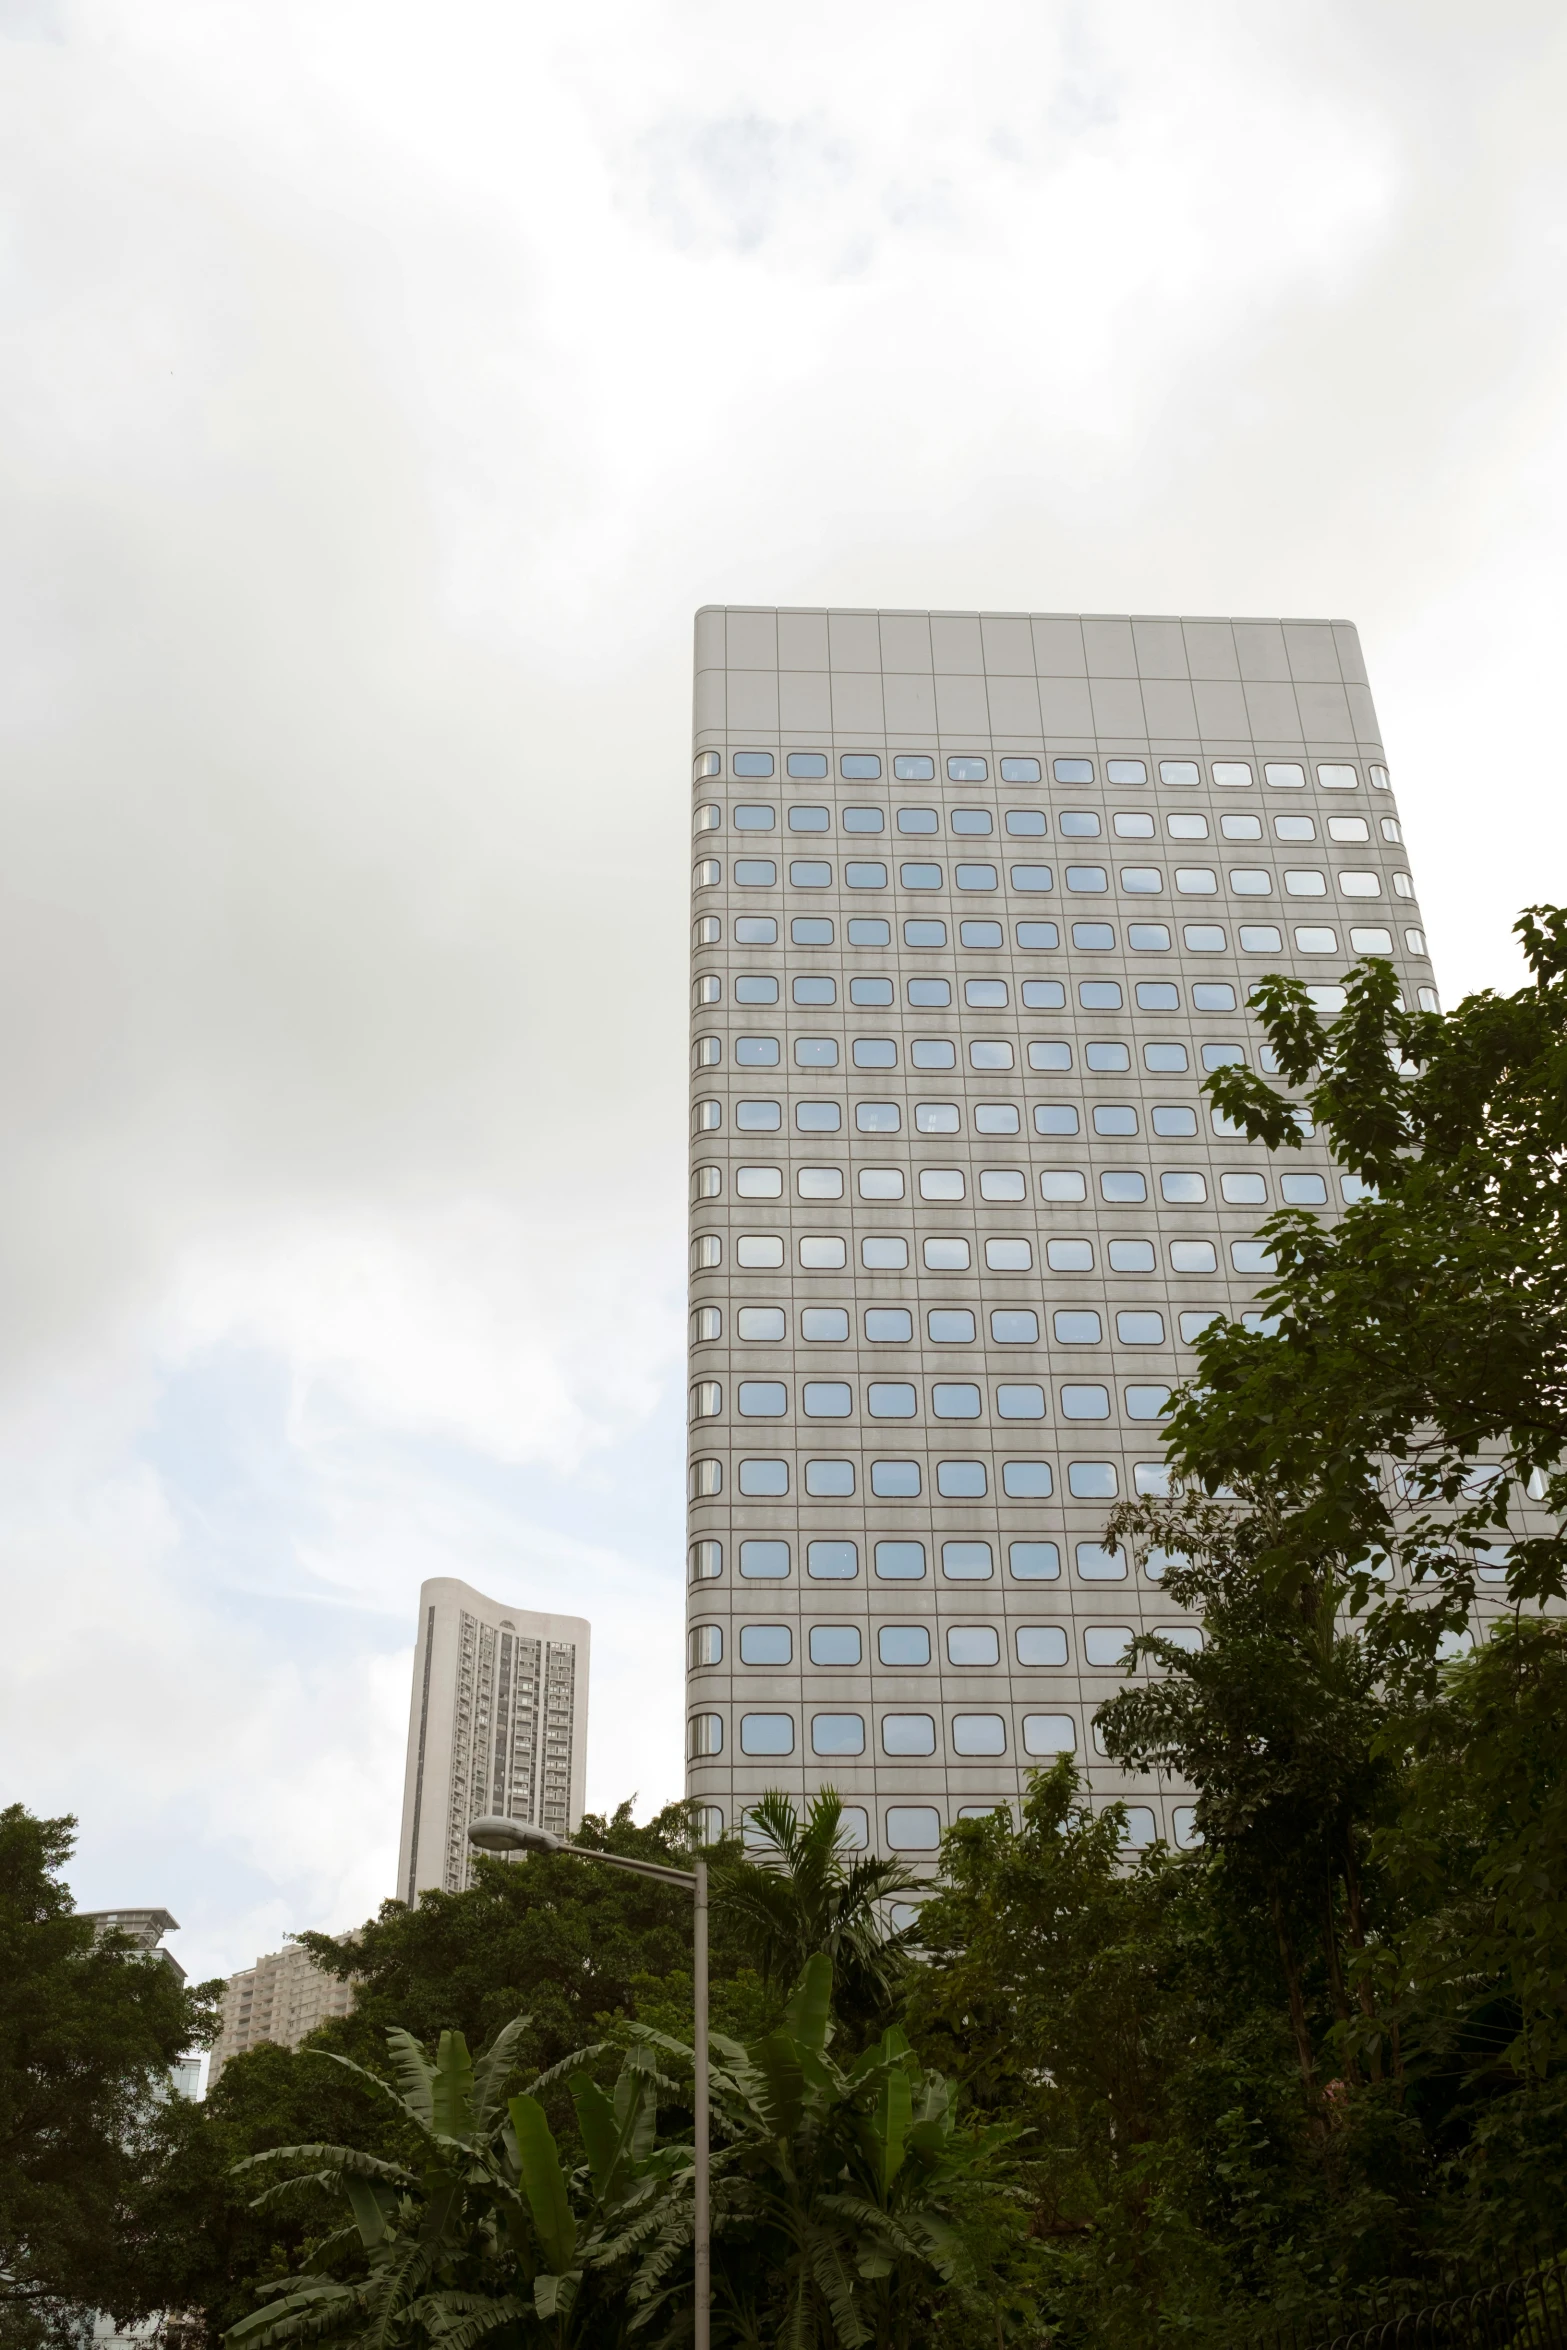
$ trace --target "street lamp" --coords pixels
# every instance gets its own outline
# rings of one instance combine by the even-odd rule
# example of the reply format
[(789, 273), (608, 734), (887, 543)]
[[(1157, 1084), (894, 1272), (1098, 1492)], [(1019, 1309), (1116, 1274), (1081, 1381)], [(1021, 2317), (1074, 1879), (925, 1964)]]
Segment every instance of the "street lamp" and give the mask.
[(690, 1872), (611, 1852), (578, 1846), (550, 1831), (499, 1815), (483, 1815), (468, 1824), (468, 1842), (490, 1853), (536, 1852), (580, 1857), (690, 1890), (694, 1901), (694, 2197), (694, 2350), (709, 2350), (710, 2330), (708, 1872), (706, 1861), (698, 1860)]

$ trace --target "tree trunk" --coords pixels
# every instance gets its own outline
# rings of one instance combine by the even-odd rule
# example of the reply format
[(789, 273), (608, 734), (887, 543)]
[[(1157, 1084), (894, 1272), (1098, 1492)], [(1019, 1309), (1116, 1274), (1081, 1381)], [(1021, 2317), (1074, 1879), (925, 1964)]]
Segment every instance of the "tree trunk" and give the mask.
[(1271, 1911), (1288, 1992), (1289, 2010), (1306, 2101), (1318, 2131), (1323, 2127), (1318, 2106), (1313, 2053), (1298, 1967), (1284, 1920), (1281, 1901), (1276, 1893), (1271, 1896)]

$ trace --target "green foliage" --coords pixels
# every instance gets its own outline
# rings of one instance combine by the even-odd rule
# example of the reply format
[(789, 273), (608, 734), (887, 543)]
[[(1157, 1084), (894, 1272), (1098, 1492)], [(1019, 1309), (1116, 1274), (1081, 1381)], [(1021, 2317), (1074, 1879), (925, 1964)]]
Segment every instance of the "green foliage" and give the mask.
[(813, 1954), (823, 1954), (832, 1962), (839, 2025), (862, 2031), (883, 2025), (893, 2013), (909, 1970), (910, 1932), (889, 1929), (884, 1904), (918, 1882), (898, 1861), (847, 1851), (841, 1839), (842, 1803), (835, 1791), (824, 1788), (810, 1799), (803, 1820), (786, 1796), (770, 1791), (751, 1809), (746, 1850), (730, 1849), (714, 1867), (714, 1913), (768, 1984), (793, 1983)]
[[(641, 2012), (639, 1987), (691, 1979), (691, 1898), (677, 1887), (563, 1856), (534, 1855), (521, 1862), (479, 1857), (474, 1887), (461, 1895), (428, 1890), (413, 1908), (392, 1900), (347, 1943), (313, 1932), (299, 1937), (323, 1970), (355, 1983), (355, 2014), (327, 2031), (326, 2044), (374, 2063), (390, 2026), (399, 2025), (432, 2045), (445, 2029), (459, 2029), (469, 2045), (481, 2045), (521, 2011), (531, 2017), (520, 2056), (530, 2069), (545, 2070), (578, 2046)], [(687, 1806), (668, 1806), (643, 1827), (633, 1823), (629, 1802), (609, 1818), (585, 1817), (573, 1840), (581, 1844), (678, 1867), (690, 1867), (694, 1849)], [(714, 1977), (721, 1985), (741, 1962), (715, 1919)]]
[(212, 2033), (215, 1984), (188, 1991), (171, 1967), (117, 1935), (95, 1942), (93, 1926), (76, 1915), (60, 1873), (73, 1847), (73, 1819), (39, 1820), (15, 1804), (0, 1812), (0, 2342), (8, 2350), (75, 2341), (95, 2308), (128, 2322), (158, 2307), (155, 2208), (169, 2145), (168, 2066)]
[[(1427, 1657), (1474, 1595), (1476, 1546), (1509, 1541), (1509, 1591), (1520, 1599), (1561, 1598), (1567, 1586), (1567, 1279), (1567, 911), (1538, 908), (1517, 923), (1534, 981), (1511, 997), (1477, 994), (1448, 1016), (1400, 1010), (1392, 965), (1369, 961), (1348, 975), (1345, 1012), (1324, 1024), (1300, 982), (1271, 974), (1252, 999), (1286, 1082), (1297, 1089), (1336, 1161), (1373, 1190), (1332, 1224), (1290, 1209), (1263, 1225), (1280, 1269), (1264, 1295), (1276, 1336), (1218, 1323), (1203, 1335), (1199, 1384), (1185, 1391), (1169, 1421), (1170, 1456), (1194, 1483), (1271, 1488), (1283, 1498), (1271, 1568), (1306, 1575), (1329, 1560), (1358, 1575), (1357, 1599), (1370, 1597), (1369, 1566), (1394, 1559), (1405, 1571), (1403, 1591), (1383, 1604)], [(1245, 1066), (1218, 1070), (1206, 1086), (1219, 1109), (1272, 1150), (1300, 1146), (1294, 1103)], [(1559, 1519), (1556, 1532), (1519, 1533), (1518, 1508), (1532, 1478)], [(1483, 1455), (1500, 1473), (1477, 1485), (1473, 1466)]]
[[(540, 2096), (549, 2078), (504, 2097), (530, 2024), (518, 2017), (474, 2066), (461, 2034), (443, 2032), (433, 2062), (406, 2032), (387, 2034), (396, 2087), (336, 2057), (393, 2108), (411, 2153), (400, 2162), (353, 2144), (311, 2142), (256, 2155), (238, 2167), (244, 2175), (281, 2173), (258, 2198), (264, 2208), (325, 2195), (347, 2204), (349, 2223), (314, 2242), (304, 2269), (267, 2287), (261, 2306), (228, 2330), (232, 2350), (266, 2350), (308, 2338), (463, 2349), (500, 2329), (514, 2342), (615, 2344), (656, 2324), (677, 2336), (688, 2326), (694, 2156), (688, 2142), (658, 2143), (658, 2097), (693, 2065), (690, 2047), (635, 2025), (612, 2092), (587, 2075), (596, 2048), (566, 2059), (581, 2157), (564, 2156)], [(805, 1966), (776, 2031), (750, 2045), (719, 2037), (712, 2081), (715, 2340), (839, 2346), (901, 2343), (946, 2293), (974, 2291), (973, 2224), (997, 2195), (991, 2175), (1010, 2128), (961, 2129), (947, 2082), (923, 2070), (897, 2027), (845, 2069), (833, 2061), (832, 1962), (818, 1954)]]

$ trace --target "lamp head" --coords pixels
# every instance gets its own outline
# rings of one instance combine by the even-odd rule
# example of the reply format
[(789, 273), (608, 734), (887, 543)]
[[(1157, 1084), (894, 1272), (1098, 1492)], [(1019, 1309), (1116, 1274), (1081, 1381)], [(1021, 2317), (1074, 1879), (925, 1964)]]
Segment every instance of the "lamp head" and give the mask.
[(532, 1851), (553, 1852), (563, 1848), (564, 1839), (544, 1829), (499, 1815), (484, 1815), (470, 1822), (467, 1831), (468, 1842), (481, 1850), (501, 1854)]

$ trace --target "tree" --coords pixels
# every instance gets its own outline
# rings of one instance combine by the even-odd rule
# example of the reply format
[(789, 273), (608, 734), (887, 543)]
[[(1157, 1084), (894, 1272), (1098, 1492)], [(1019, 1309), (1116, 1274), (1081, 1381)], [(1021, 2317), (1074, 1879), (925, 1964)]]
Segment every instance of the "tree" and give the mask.
[[(299, 1937), (320, 1968), (355, 1983), (355, 2013), (327, 2030), (323, 2043), (373, 2062), (394, 2023), (432, 2043), (442, 2029), (459, 2029), (477, 2047), (522, 2011), (531, 2018), (518, 2061), (541, 2072), (590, 2039), (603, 2038), (615, 2020), (637, 2016), (650, 1995), (664, 2017), (671, 1999), (690, 2015), (691, 1901), (679, 1888), (563, 1856), (534, 1855), (522, 1862), (478, 1857), (472, 1886), (461, 1894), (425, 1891), (414, 1908), (389, 1899), (375, 1919), (344, 1940), (309, 1932)], [(627, 1802), (608, 1818), (586, 1816), (573, 1836), (578, 1844), (689, 1868), (694, 1850), (688, 1806), (673, 1804), (639, 1827)], [(716, 1919), (712, 1971), (717, 1995), (744, 1963)]]
[[(1357, 1604), (1374, 1596), (1373, 1568), (1392, 1561), (1402, 1576), (1379, 1602), (1429, 1656), (1471, 1603), (1481, 1558), (1500, 1553), (1512, 1597), (1540, 1602), (1567, 1593), (1567, 1586), (1567, 1097), (1567, 911), (1540, 907), (1517, 922), (1534, 980), (1511, 997), (1477, 994), (1448, 1016), (1402, 1009), (1391, 963), (1367, 961), (1347, 976), (1344, 1012), (1325, 1024), (1301, 982), (1273, 974), (1254, 988), (1252, 1002), (1287, 1085), (1304, 1090), (1304, 1108), (1360, 1195), (1331, 1226), (1299, 1208), (1276, 1214), (1261, 1227), (1279, 1267), (1264, 1294), (1271, 1331), (1220, 1322), (1203, 1335), (1198, 1380), (1181, 1394), (1167, 1426), (1171, 1461), (1210, 1492), (1224, 1485), (1268, 1486), (1282, 1499), (1269, 1570), (1290, 1575), (1332, 1559), (1354, 1574)], [(1240, 1064), (1206, 1081), (1217, 1108), (1270, 1150), (1300, 1147), (1302, 1106)], [(1518, 1512), (1528, 1489), (1558, 1516), (1556, 1532), (1518, 1533)]]
[(824, 1954), (833, 1965), (839, 2022), (865, 2029), (889, 2020), (908, 1976), (912, 1929), (892, 1930), (884, 1905), (919, 1882), (900, 1862), (867, 1854), (853, 1855), (842, 1841), (842, 1802), (834, 1790), (823, 1789), (810, 1799), (803, 1821), (786, 1795), (771, 1790), (750, 1810), (746, 1849), (731, 1848), (719, 1864), (714, 1881), (714, 1908), (767, 1984), (792, 1984), (811, 1957)]
[[(253, 2157), (245, 2171), (290, 2167), (262, 2201), (329, 2192), (346, 2200), (352, 2224), (325, 2237), (306, 2272), (278, 2283), (228, 2337), (235, 2350), (266, 2350), (308, 2336), (465, 2349), (502, 2329), (517, 2343), (612, 2344), (660, 2320), (667, 2340), (689, 2329), (693, 2159), (688, 2142), (657, 2143), (659, 2094), (674, 2087), (660, 2063), (690, 2073), (690, 2047), (635, 2025), (612, 2093), (586, 2073), (600, 2050), (584, 2048), (521, 2094), (507, 2095), (529, 2024), (516, 2018), (475, 2066), (460, 2033), (443, 2032), (433, 2063), (406, 2032), (387, 2036), (398, 2086), (363, 2072), (360, 2077), (395, 2108), (410, 2154), (400, 2161), (344, 2144), (304, 2144)], [(750, 2047), (718, 2035), (714, 2073), (715, 2340), (893, 2349), (947, 2292), (971, 2289), (975, 2278), (965, 2226), (989, 2195), (993, 2163), (1011, 2131), (960, 2129), (947, 2084), (923, 2070), (895, 2027), (845, 2071), (832, 2060), (832, 1964), (819, 1954), (803, 1970), (777, 2030)], [(565, 2162), (539, 2094), (568, 2075), (580, 2156)]]
[[(1127, 1687), (1100, 1710), (1098, 1725), (1107, 1754), (1130, 1768), (1175, 1774), (1196, 1788), (1195, 1822), (1208, 1851), (1222, 1862), (1229, 1894), (1267, 1918), (1275, 1942), (1304, 2094), (1318, 2128), (1326, 2128), (1319, 2043), (1308, 2012), (1302, 1953), (1315, 1949), (1329, 1990), (1335, 2036), (1329, 2072), (1358, 2080), (1363, 2064), (1381, 2078), (1385, 2037), (1375, 2015), (1370, 1965), (1367, 1950), (1364, 1886), (1368, 1837), (1389, 1812), (1395, 1773), (1384, 1743), (1392, 1704), (1376, 1649), (1343, 1618), (1346, 1580), (1318, 1563), (1281, 1583), (1262, 1569), (1279, 1547), (1281, 1509), (1268, 1491), (1238, 1495), (1239, 1508), (1200, 1502), (1140, 1502), (1114, 1511), (1105, 1538), (1141, 1558), (1163, 1553), (1165, 1587), (1179, 1606), (1203, 1614), (1204, 1645), (1191, 1653), (1156, 1632), (1133, 1641), (1130, 1662), (1153, 1661), (1159, 1674)], [(1360, 2013), (1352, 2029), (1352, 1987)], [(1396, 2023), (1389, 2046), (1398, 2064)]]
[(213, 2034), (218, 1983), (188, 1991), (171, 1967), (115, 1934), (96, 1939), (92, 1922), (77, 1917), (61, 1872), (73, 1848), (74, 1819), (38, 1819), (16, 1804), (0, 1812), (0, 2338), (9, 2350), (76, 2341), (95, 2309), (127, 2322), (159, 2306), (147, 2256), (147, 2206), (162, 2160), (161, 2110), (169, 2097), (168, 2067), (181, 2055)]

